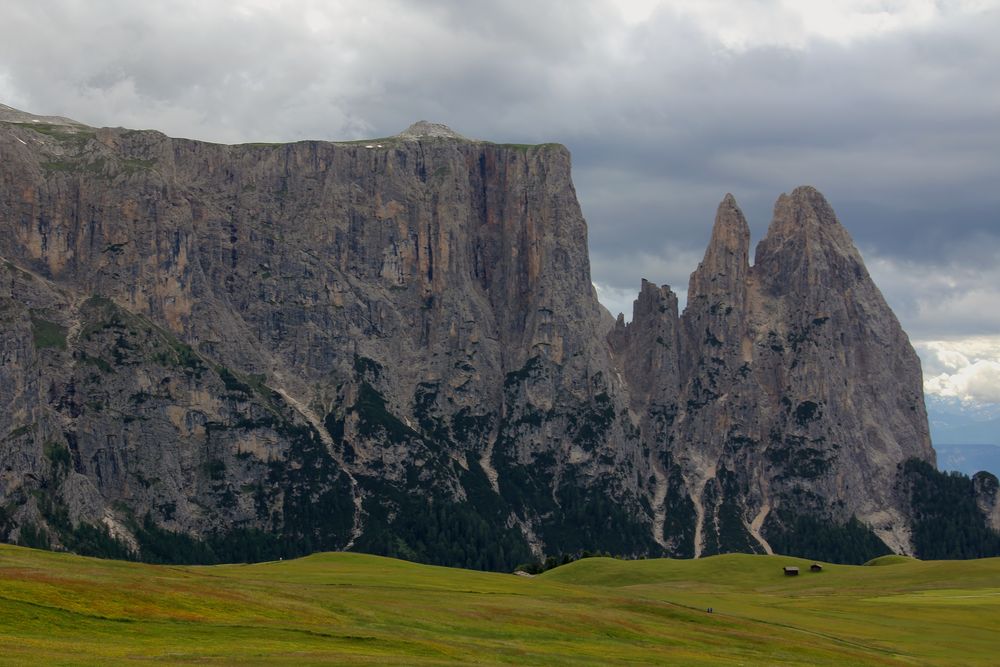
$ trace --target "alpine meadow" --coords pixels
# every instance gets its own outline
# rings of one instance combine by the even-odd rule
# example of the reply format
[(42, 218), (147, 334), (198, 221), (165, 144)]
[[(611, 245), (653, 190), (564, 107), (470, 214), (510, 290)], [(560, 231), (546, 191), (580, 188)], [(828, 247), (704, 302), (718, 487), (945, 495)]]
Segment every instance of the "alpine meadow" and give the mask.
[(0, 47), (0, 664), (256, 663), (407, 664), (994, 664), (1000, 631), (1000, 342), (1000, 97), (1000, 0), (805, 3), (666, 0), (512, 0), (488, 5), (404, 0), (152, 2), (50, 0), (1, 8)]

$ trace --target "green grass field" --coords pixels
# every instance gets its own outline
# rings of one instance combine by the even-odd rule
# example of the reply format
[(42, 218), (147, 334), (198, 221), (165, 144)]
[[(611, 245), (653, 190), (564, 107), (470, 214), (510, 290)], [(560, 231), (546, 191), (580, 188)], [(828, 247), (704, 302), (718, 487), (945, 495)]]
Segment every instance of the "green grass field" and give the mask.
[[(460, 663), (561, 664), (997, 664), (1000, 647), (1000, 559), (927, 562), (890, 558), (882, 567), (825, 565), (823, 573), (808, 572), (809, 561), (783, 557), (728, 555), (694, 561), (585, 559), (533, 578), (432, 567), (353, 553), (320, 554), (293, 561), (221, 566), (156, 566), (94, 559), (0, 545), (0, 664), (102, 664), (132, 662), (251, 664), (255, 663), (426, 664)], [(796, 564), (805, 570), (799, 577), (783, 577), (781, 567)]]

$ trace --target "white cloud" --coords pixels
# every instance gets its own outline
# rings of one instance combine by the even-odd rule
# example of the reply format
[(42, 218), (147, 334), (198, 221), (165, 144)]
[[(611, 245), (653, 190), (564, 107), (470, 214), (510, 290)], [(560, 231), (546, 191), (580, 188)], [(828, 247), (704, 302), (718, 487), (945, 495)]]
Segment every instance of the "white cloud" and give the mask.
[(664, 3), (660, 0), (623, 0), (618, 3), (618, 8), (621, 14), (627, 23), (632, 25), (644, 22)]
[(803, 2), (799, 0), (778, 0), (770, 2), (739, 2), (731, 0), (672, 0), (666, 1), (635, 0), (622, 3), (621, 12), (631, 24), (647, 20), (657, 12), (672, 12), (691, 20), (706, 33), (730, 49), (741, 50), (763, 46), (802, 48), (814, 41), (827, 41), (842, 45), (898, 31), (924, 28), (939, 20), (953, 16), (979, 13), (998, 6), (996, 0), (954, 0), (948, 3), (931, 0), (848, 0)]
[(652, 246), (647, 250), (634, 253), (615, 255), (596, 251), (591, 254), (592, 274), (597, 277), (594, 281), (599, 300), (613, 315), (624, 314), (626, 321), (631, 321), (633, 301), (637, 298), (643, 278), (657, 285), (669, 285), (672, 291), (678, 296), (679, 308), (683, 310), (686, 300), (689, 275), (703, 258), (703, 252), (696, 253), (667, 242), (658, 247)]
[(595, 282), (594, 286), (597, 292), (598, 299), (611, 313), (615, 317), (622, 313), (625, 317), (626, 321), (631, 321), (633, 302), (636, 298), (639, 289), (618, 288), (605, 284)]
[(964, 404), (978, 406), (1000, 403), (1000, 336), (982, 336), (962, 339), (917, 342), (915, 346), (922, 359), (924, 368), (925, 392), (930, 395), (945, 398), (957, 399)]
[[(1000, 352), (989, 347), (992, 335), (1000, 336), (1000, 255), (988, 256), (994, 253), (993, 242), (983, 239), (983, 251), (988, 255), (983, 257), (973, 248), (965, 248), (956, 259), (940, 258), (936, 261), (922, 260), (909, 260), (866, 254), (866, 263), (872, 276), (912, 339), (916, 341), (964, 340), (962, 347), (934, 348), (939, 354), (971, 353), (971, 358), (1000, 358)], [(945, 363), (942, 357), (938, 363)]]

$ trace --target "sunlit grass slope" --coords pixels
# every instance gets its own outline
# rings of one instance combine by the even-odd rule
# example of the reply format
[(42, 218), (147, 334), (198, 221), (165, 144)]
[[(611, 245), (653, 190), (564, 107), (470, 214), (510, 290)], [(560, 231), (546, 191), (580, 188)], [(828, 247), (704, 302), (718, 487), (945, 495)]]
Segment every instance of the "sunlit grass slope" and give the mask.
[[(170, 663), (260, 663), (434, 664), (455, 663), (570, 664), (995, 664), (1000, 630), (1000, 559), (959, 562), (903, 561), (883, 567), (824, 566), (822, 573), (809, 573), (809, 561), (780, 557), (732, 555), (694, 561), (585, 559), (534, 578), (433, 567), (359, 554), (321, 554), (293, 561), (207, 567), (171, 567), (98, 560), (0, 545), (0, 663), (95, 664), (156, 661)], [(805, 571), (797, 578), (782, 576), (781, 567), (796, 563)]]

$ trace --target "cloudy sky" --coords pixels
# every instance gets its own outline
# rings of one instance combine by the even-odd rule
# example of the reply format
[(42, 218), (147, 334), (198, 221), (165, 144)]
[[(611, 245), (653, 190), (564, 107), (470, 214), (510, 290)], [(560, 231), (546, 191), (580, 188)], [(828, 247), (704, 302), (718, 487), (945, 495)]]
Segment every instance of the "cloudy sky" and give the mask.
[(159, 129), (173, 135), (224, 142), (359, 138), (394, 134), (419, 118), (445, 123), (467, 136), (514, 142), (562, 141), (573, 152), (576, 187), (590, 226), (593, 277), (608, 308), (628, 313), (641, 278), (671, 285), (682, 295), (708, 239), (715, 206), (726, 192), (733, 192), (749, 217), (756, 241), (766, 230), (774, 198), (800, 184), (813, 184), (825, 193), (862, 250), (869, 267), (924, 359), (927, 394), (984, 417), (1000, 413), (1000, 0), (846, 0), (835, 2), (780, 0), (504, 0), (486, 3), (457, 0), (196, 0), (135, 2), (131, 0), (0, 0), (0, 102), (36, 113), (67, 115), (90, 124)]

